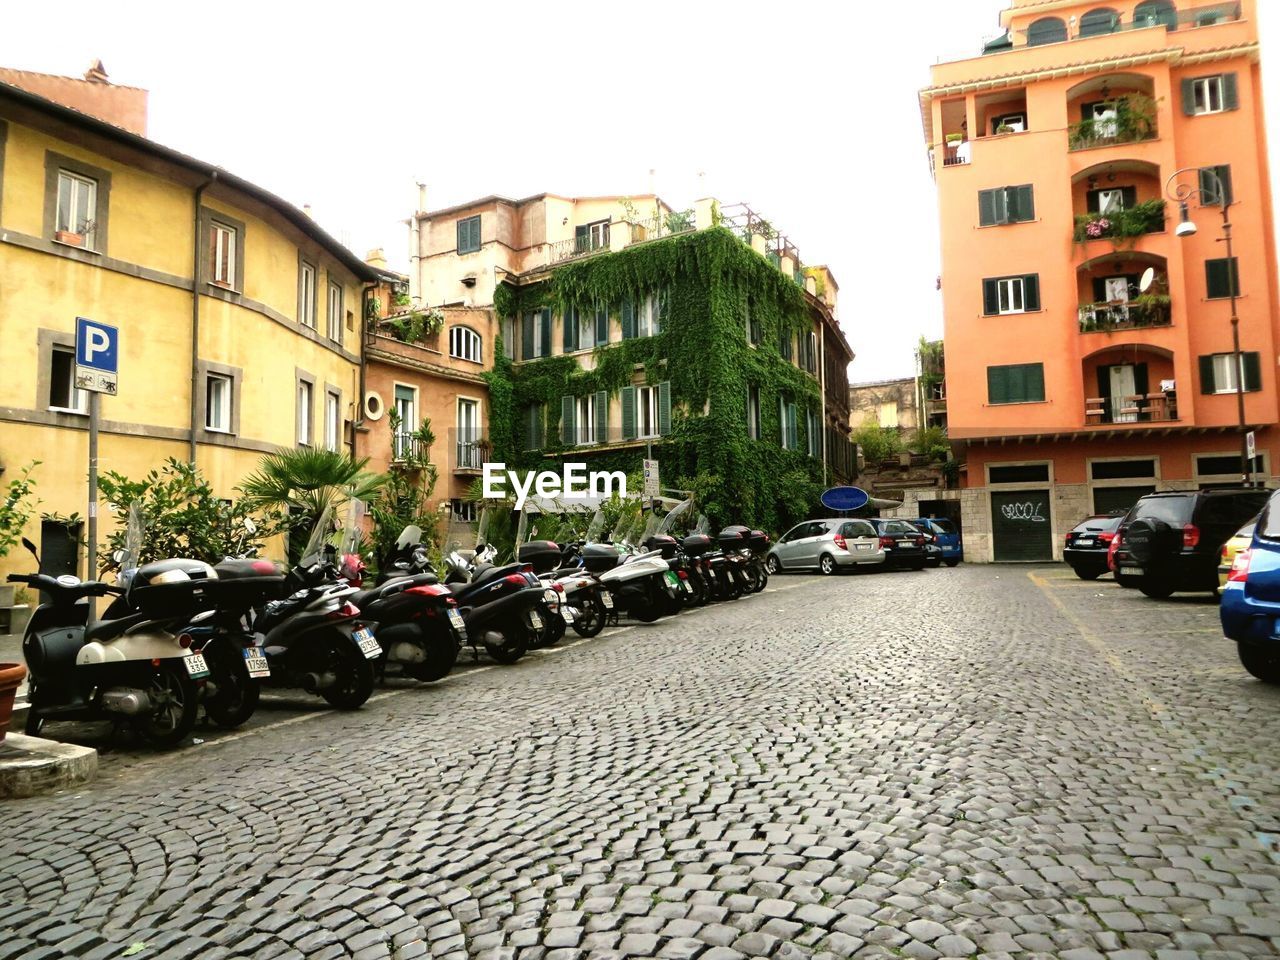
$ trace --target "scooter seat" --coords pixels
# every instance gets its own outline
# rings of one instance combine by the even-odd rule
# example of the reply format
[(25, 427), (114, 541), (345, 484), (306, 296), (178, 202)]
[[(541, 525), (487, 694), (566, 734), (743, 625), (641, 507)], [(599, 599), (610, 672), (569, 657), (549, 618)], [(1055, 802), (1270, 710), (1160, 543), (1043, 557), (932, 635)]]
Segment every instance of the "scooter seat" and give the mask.
[(120, 635), (130, 628), (143, 622), (149, 618), (144, 612), (117, 619), (97, 621), (87, 627), (84, 636), (86, 642), (101, 642), (111, 639)]

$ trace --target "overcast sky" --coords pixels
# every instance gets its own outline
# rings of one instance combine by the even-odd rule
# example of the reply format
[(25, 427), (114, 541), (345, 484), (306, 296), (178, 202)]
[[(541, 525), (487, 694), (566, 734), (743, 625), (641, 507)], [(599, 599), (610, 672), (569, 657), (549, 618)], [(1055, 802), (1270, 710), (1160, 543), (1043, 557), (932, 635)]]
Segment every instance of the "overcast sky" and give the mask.
[[(225, 0), (219, 4), (63, 2), (6, 7), (0, 39), (0, 65), (77, 76), (100, 57), (113, 81), (150, 89), (150, 136), (248, 178), (299, 205), (310, 203), (318, 220), (360, 255), (384, 246), (393, 266), (407, 266), (405, 225), (416, 198), (415, 179), (428, 182), (432, 209), (492, 193), (518, 197), (545, 191), (574, 195), (643, 193), (653, 184), (669, 202), (682, 207), (705, 193), (726, 203), (746, 202), (792, 239), (806, 264), (828, 263), (840, 284), (839, 317), (857, 356), (849, 374), (854, 382), (911, 374), (917, 337), (941, 335), (936, 204), (924, 146), (917, 95), (933, 62), (977, 55), (983, 39), (995, 35), (1005, 0), (922, 0), (931, 16), (896, 22), (889, 8), (865, 0), (830, 2), (551, 0), (535, 3), (496, 0), (282, 4)], [(1269, 75), (1266, 94), (1275, 114), (1280, 89)]]

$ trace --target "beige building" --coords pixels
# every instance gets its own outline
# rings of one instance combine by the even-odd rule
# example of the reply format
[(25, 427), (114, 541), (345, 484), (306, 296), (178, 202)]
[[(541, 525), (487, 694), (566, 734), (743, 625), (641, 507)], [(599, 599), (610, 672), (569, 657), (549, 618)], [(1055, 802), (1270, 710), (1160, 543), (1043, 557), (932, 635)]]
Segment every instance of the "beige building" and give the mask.
[(913, 377), (901, 378), (852, 384), (849, 388), (850, 426), (855, 431), (869, 423), (892, 429), (898, 429), (904, 434), (914, 433), (919, 428), (917, 380)]

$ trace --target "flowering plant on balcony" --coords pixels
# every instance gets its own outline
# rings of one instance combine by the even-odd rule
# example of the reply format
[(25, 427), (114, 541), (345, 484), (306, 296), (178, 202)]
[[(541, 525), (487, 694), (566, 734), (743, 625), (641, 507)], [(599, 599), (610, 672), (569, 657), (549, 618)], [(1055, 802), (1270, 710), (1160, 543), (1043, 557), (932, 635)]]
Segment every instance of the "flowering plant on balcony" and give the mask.
[(1155, 199), (1136, 204), (1128, 209), (1110, 212), (1105, 215), (1090, 213), (1076, 216), (1073, 237), (1074, 241), (1081, 244), (1098, 239), (1112, 239), (1114, 249), (1133, 246), (1137, 238), (1145, 234), (1163, 231), (1165, 227), (1165, 200)]
[(1108, 218), (1102, 217), (1088, 222), (1085, 228), (1087, 236), (1091, 239), (1098, 239), (1106, 236), (1112, 226), (1111, 222)]

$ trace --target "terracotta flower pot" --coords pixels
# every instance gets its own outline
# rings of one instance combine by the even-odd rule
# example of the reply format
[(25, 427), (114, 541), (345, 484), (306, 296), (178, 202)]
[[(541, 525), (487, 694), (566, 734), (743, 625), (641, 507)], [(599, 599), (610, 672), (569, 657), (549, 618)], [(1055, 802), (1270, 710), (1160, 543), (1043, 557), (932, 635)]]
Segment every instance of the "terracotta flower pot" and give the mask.
[(0, 663), (0, 743), (4, 740), (12, 714), (14, 702), (18, 688), (25, 677), (27, 672), (24, 665), (16, 663)]

